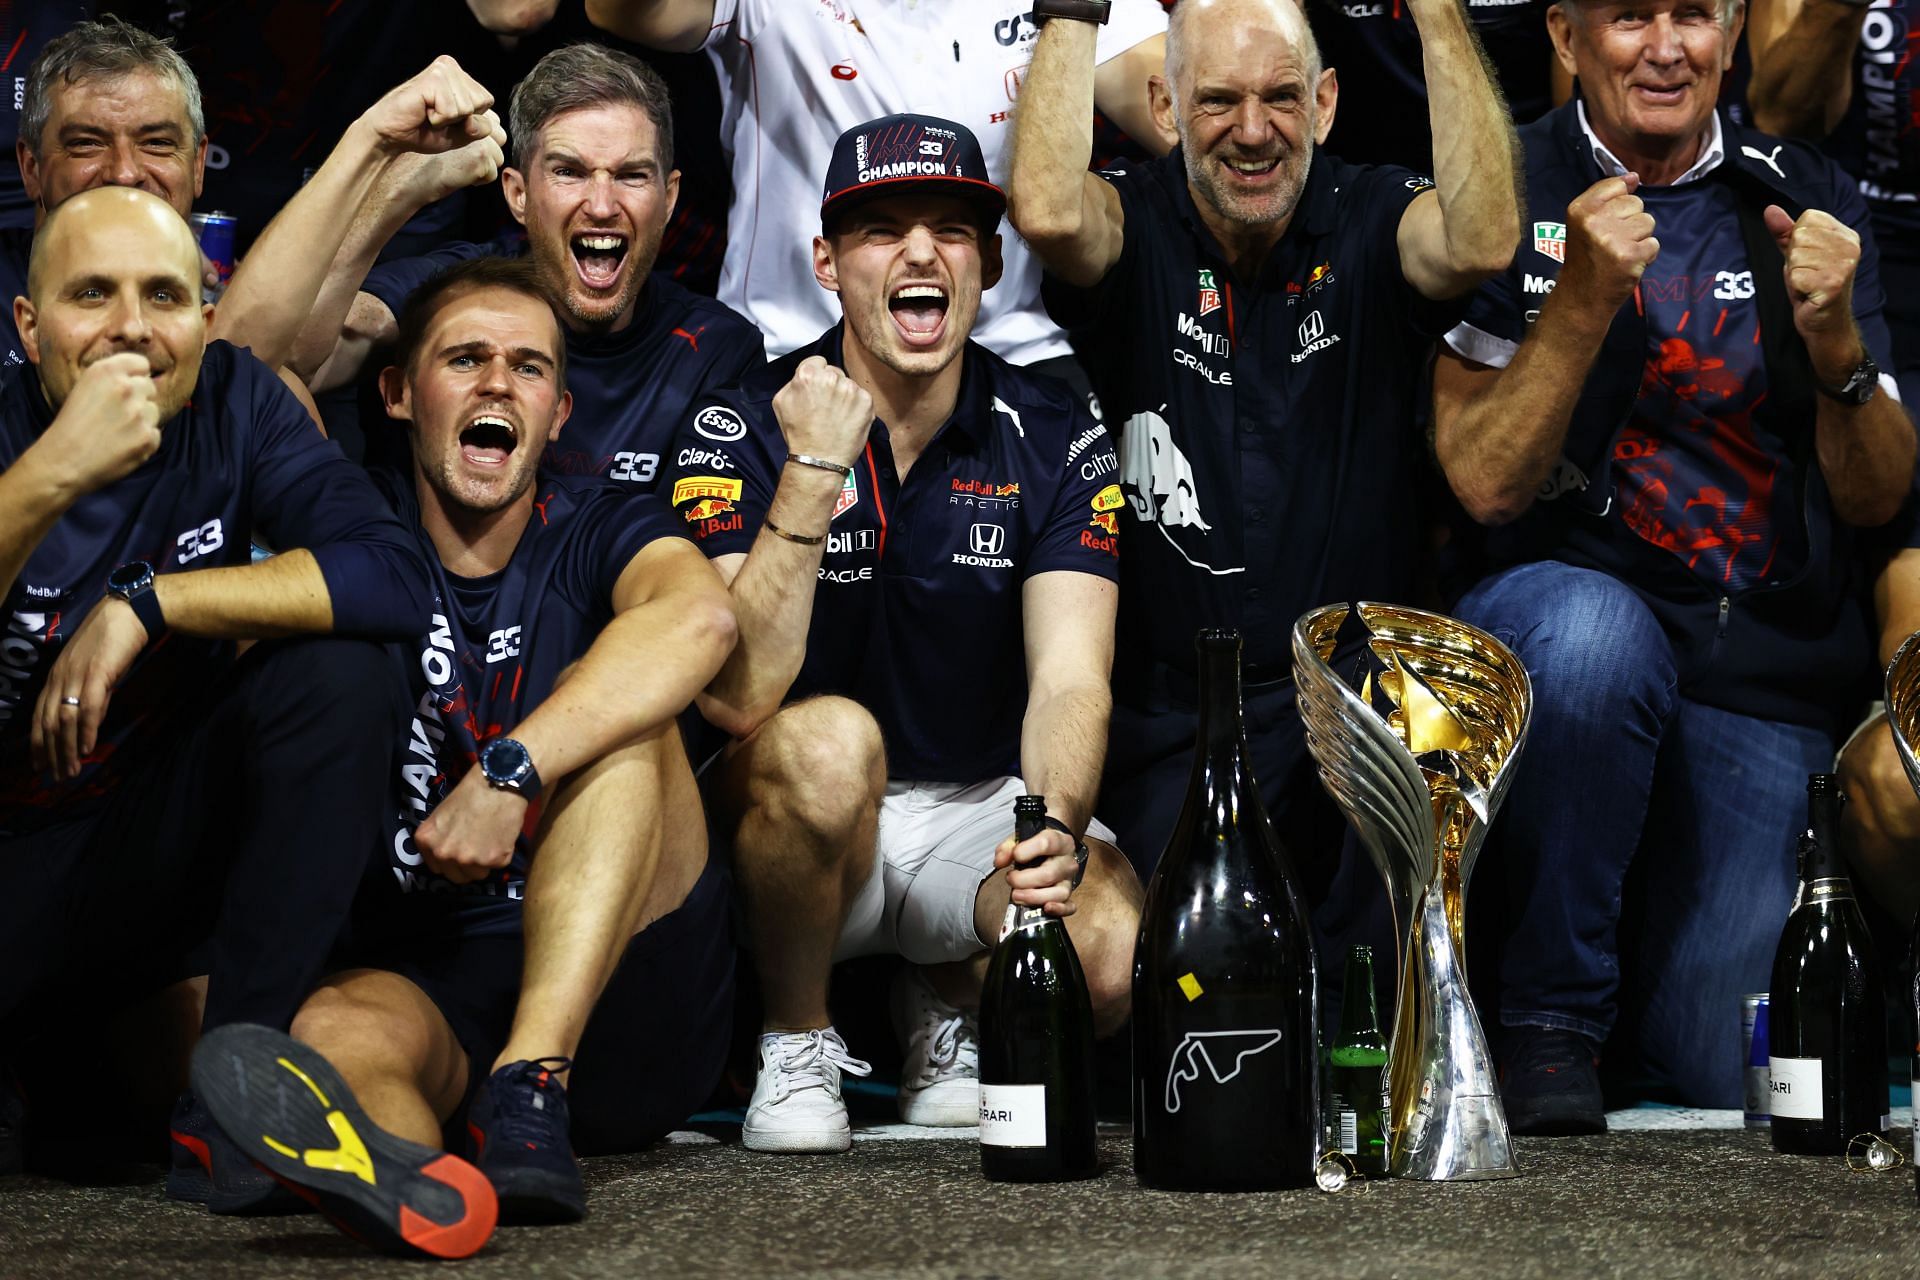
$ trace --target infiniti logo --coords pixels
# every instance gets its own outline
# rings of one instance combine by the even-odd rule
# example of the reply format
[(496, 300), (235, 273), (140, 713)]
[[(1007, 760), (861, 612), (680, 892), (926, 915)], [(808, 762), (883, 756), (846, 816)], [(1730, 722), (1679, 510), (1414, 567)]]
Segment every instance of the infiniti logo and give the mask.
[(1298, 334), (1300, 344), (1304, 347), (1323, 336), (1325, 327), (1322, 314), (1316, 310), (1309, 314), (1299, 327)]
[(977, 523), (971, 526), (970, 543), (972, 551), (977, 555), (988, 556), (998, 556), (1004, 546), (1004, 528), (998, 525)]

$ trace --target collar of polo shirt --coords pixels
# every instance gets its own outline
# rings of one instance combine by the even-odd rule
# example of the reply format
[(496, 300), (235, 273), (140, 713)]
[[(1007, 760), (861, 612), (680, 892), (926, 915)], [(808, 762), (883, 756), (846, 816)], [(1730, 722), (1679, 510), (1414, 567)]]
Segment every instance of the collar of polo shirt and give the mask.
[[(1725, 157), (1722, 127), (1717, 110), (1711, 114), (1711, 129), (1708, 141), (1696, 163), (1668, 185), (1679, 186), (1703, 178), (1720, 164)], [(1583, 101), (1576, 101), (1578, 123), (1590, 146), (1592, 156), (1605, 175), (1620, 176), (1628, 172), (1627, 168), (1599, 139), (1589, 124)]]

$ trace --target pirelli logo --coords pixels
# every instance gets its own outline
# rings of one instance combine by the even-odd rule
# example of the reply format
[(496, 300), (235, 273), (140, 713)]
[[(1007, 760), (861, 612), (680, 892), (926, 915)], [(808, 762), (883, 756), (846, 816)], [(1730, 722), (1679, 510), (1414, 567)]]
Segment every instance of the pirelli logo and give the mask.
[(692, 500), (712, 498), (734, 501), (741, 497), (743, 486), (742, 480), (715, 476), (689, 476), (676, 481), (672, 492), (671, 503), (676, 506)]

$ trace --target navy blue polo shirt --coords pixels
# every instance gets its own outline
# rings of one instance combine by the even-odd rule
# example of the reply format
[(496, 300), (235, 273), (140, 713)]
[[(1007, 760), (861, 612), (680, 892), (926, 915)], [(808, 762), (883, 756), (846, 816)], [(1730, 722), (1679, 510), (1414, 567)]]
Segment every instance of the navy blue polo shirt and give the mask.
[[(271, 371), (245, 351), (217, 340), (208, 344), (191, 403), (164, 425), (158, 451), (131, 474), (75, 502), (37, 547), (5, 596), (5, 634), (0, 639), (0, 832), (24, 829), (109, 790), (152, 739), (139, 734), (193, 702), (233, 659), (233, 643), (170, 633), (138, 657), (110, 701), (98, 744), (75, 782), (58, 782), (32, 769), (29, 756), (30, 713), (63, 644), (104, 594), (107, 574), (125, 561), (146, 560), (160, 573), (250, 563), (250, 534), (279, 549), (306, 548), (316, 557), (327, 584), (337, 632), (385, 639), (419, 634), (426, 619), (426, 567), (413, 539), (388, 508), (365, 474), (318, 432), (302, 406)], [(33, 370), (0, 377), (0, 469), (13, 464), (53, 420)]]
[(677, 519), (654, 496), (630, 493), (588, 478), (539, 476), (532, 518), (504, 569), (482, 578), (464, 578), (446, 571), (421, 523), (413, 478), (382, 470), (378, 482), (413, 533), (430, 571), (433, 593), (431, 625), (423, 640), (389, 646), (398, 679), (405, 681), (413, 713), (394, 754), (396, 772), (384, 851), (398, 889), (408, 937), (518, 934), (526, 876), (543, 801), (532, 802), (511, 864), (472, 884), (456, 885), (425, 868), (412, 833), (476, 763), (479, 749), (489, 738), (513, 732), (551, 693), (562, 669), (581, 658), (613, 615), (614, 586), (635, 556), (656, 538), (685, 536)]
[[(835, 508), (815, 589), (805, 659), (787, 700), (828, 693), (851, 697), (872, 712), (882, 729), (891, 776), (918, 781), (974, 782), (1019, 772), (1020, 729), (1028, 701), (1021, 588), (1029, 577), (1051, 571), (1076, 571), (1116, 580), (1121, 495), (1113, 480), (1118, 465), (1105, 430), (1062, 382), (1025, 372), (969, 341), (956, 409), (901, 481), (893, 462), (887, 427), (878, 419)], [(841, 367), (842, 331), (838, 325), (816, 342), (789, 354), (738, 387), (714, 396), (685, 426), (675, 451), (670, 500), (710, 558), (750, 551), (776, 490), (788, 449), (770, 402), (804, 359), (816, 354)]]
[(1402, 275), (1396, 237), (1404, 209), (1432, 183), (1402, 168), (1352, 166), (1316, 150), (1294, 220), (1255, 278), (1240, 280), (1192, 205), (1180, 150), (1144, 167), (1106, 173), (1125, 210), (1121, 257), (1100, 283), (1078, 290), (1050, 277), (1044, 290), (1049, 310), (1069, 331), (1103, 404), (1106, 420), (1120, 425), (1121, 482), (1131, 519), (1120, 601), (1115, 688), (1141, 699), (1154, 665), (1192, 672), (1196, 630), (1237, 626), (1245, 636), (1244, 663), (1249, 681), (1290, 674), (1290, 628), (1307, 609), (1343, 599), (1406, 600), (1421, 530), (1415, 507), (1426, 449), (1418, 428), (1416, 398), (1431, 344), (1467, 305), (1429, 302)]
[[(573, 397), (572, 413), (559, 435), (549, 442), (541, 464), (551, 474), (601, 477), (647, 493), (659, 484), (662, 457), (696, 402), (765, 364), (763, 336), (755, 326), (718, 301), (691, 292), (657, 272), (648, 278), (629, 326), (601, 336), (568, 330), (566, 382)], [(511, 235), (490, 243), (451, 243), (422, 256), (375, 267), (361, 289), (380, 300), (398, 317), (412, 291), (440, 271), (460, 261), (485, 256), (523, 257), (529, 249), (525, 235)]]
[[(1422, 44), (1408, 0), (1308, 0), (1307, 10), (1321, 47), (1324, 65), (1337, 71), (1340, 90), (1338, 109), (1325, 147), (1355, 163), (1393, 163), (1430, 173), (1432, 164), (1430, 109), (1425, 85)], [(1552, 108), (1551, 69), (1555, 58), (1545, 16), (1551, 0), (1466, 0), (1465, 8), (1515, 123), (1526, 123)]]
[(34, 233), (32, 228), (0, 227), (0, 310), (4, 310), (4, 318), (0, 320), (0, 351), (0, 375), (26, 362), (23, 347), (13, 317), (13, 299), (27, 295), (27, 274)]

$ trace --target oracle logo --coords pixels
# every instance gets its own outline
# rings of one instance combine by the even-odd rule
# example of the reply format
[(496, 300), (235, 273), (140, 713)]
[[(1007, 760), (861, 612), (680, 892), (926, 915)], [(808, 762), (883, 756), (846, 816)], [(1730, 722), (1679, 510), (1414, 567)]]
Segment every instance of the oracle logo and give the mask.
[(843, 81), (851, 81), (857, 78), (859, 72), (852, 64), (843, 62), (835, 65), (830, 69), (830, 73), (835, 79)]

